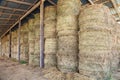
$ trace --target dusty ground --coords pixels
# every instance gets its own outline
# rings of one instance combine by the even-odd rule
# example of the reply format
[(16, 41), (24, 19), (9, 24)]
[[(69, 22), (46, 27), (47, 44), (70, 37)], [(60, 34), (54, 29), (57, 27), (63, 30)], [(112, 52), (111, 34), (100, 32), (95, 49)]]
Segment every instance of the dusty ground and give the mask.
[[(83, 76), (78, 76), (78, 74), (74, 74), (71, 76), (69, 74), (67, 79), (65, 75), (66, 74), (61, 73), (54, 68), (50, 69), (51, 70), (43, 69), (45, 70), (35, 67), (37, 68), (33, 67), (35, 68), (25, 65), (17, 63), (19, 62), (14, 62), (8, 59), (4, 59), (0, 57), (0, 80), (95, 80), (93, 79), (88, 79), (87, 77)], [(117, 79), (115, 80), (120, 80), (120, 72), (116, 73), (115, 72), (115, 76)], [(73, 77), (73, 75), (77, 76), (75, 77)]]

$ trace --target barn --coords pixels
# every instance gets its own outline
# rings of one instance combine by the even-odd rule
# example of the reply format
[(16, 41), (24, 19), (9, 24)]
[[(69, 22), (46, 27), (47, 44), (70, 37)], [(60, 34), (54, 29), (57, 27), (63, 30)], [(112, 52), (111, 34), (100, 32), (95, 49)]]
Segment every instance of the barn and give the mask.
[(120, 0), (0, 0), (0, 80), (120, 80)]

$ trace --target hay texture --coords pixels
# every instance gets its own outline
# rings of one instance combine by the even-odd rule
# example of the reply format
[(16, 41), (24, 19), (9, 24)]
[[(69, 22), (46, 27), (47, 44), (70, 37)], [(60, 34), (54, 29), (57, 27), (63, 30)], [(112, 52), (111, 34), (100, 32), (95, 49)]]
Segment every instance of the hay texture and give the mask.
[[(95, 5), (89, 6), (83, 9), (80, 14), (79, 17), (79, 28), (80, 30), (78, 34), (79, 34), (79, 73), (83, 75), (92, 76), (98, 79), (102, 80), (110, 78), (111, 72), (111, 65), (112, 61), (111, 60), (113, 57), (112, 53), (112, 49), (114, 44), (113, 42), (112, 29), (115, 21), (110, 17), (110, 12), (107, 7), (104, 6), (100, 4), (101, 5)], [(111, 23), (109, 22), (114, 21), (112, 26)], [(84, 14), (84, 18), (83, 16)], [(110, 19), (112, 20), (109, 20)]]
[(57, 12), (58, 16), (62, 16), (71, 15), (78, 15), (79, 13), (80, 7), (81, 5), (80, 0), (58, 0), (57, 7)]
[(44, 27), (44, 37), (47, 38), (55, 38), (56, 36), (56, 7), (54, 6), (49, 6), (45, 8), (45, 14)]
[(77, 71), (77, 65), (78, 67), (77, 63), (78, 64), (77, 60), (78, 61), (77, 55), (78, 51), (78, 47), (77, 36), (61, 36), (63, 37), (59, 37), (58, 40), (58, 44), (57, 59), (58, 64), (57, 67), (58, 67), (60, 71), (65, 72), (73, 72)]
[(104, 6), (101, 4), (97, 5), (92, 5), (86, 8), (81, 9), (81, 12), (79, 16), (79, 25), (83, 27), (80, 27), (80, 31), (81, 31), (85, 30), (89, 28), (90, 29), (111, 29), (115, 23), (115, 19), (114, 21), (113, 17), (111, 17), (109, 8), (105, 6)]
[(47, 6), (45, 9), (45, 15), (44, 19), (45, 17), (44, 22), (44, 34), (45, 42), (44, 51), (45, 59), (44, 57), (45, 68), (56, 67), (57, 63), (56, 52), (57, 54), (57, 46), (56, 31), (56, 7), (54, 6)]
[(79, 0), (59, 0), (57, 4), (57, 25), (56, 29), (57, 33), (58, 46), (57, 57), (57, 66), (60, 71), (65, 72), (75, 72), (77, 71), (78, 61), (78, 57), (77, 59), (78, 53), (78, 40), (77, 42), (78, 38), (77, 34), (78, 30), (78, 20), (77, 18), (80, 11), (80, 8), (81, 4)]
[(45, 58), (45, 67), (47, 68), (51, 67), (55, 67), (57, 63), (56, 57), (57, 49), (57, 42), (56, 38), (47, 38), (45, 41), (45, 52), (44, 50)]

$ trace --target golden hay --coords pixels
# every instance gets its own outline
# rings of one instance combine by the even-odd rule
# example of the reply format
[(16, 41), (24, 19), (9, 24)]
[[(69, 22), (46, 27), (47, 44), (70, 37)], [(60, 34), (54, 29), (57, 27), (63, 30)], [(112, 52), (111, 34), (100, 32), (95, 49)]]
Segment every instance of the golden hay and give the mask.
[(44, 24), (44, 37), (47, 38), (55, 38), (56, 36), (56, 21), (55, 20), (51, 20), (45, 23)]
[(72, 15), (78, 15), (80, 10), (80, 6), (81, 6), (80, 0), (58, 0), (57, 7), (57, 15), (59, 16)]
[(78, 59), (76, 55), (72, 55), (68, 54), (70, 55), (59, 54), (61, 53), (57, 54), (57, 65), (58, 69), (62, 72), (66, 72), (64, 73), (69, 72), (76, 72), (78, 70), (77, 66), (78, 68)]
[(57, 63), (57, 59), (55, 54), (45, 54), (44, 62), (45, 66), (45, 68), (56, 67)]
[(47, 54), (56, 54), (57, 50), (57, 42), (56, 38), (48, 38), (50, 39), (45, 39), (45, 49), (44, 53)]
[(77, 54), (78, 52), (78, 37), (77, 36), (73, 36), (69, 35), (71, 36), (62, 36), (58, 38), (58, 51), (59, 53), (68, 54)]
[(78, 29), (77, 16), (73, 16), (70, 15), (66, 16), (62, 17), (64, 16), (58, 16), (57, 19), (57, 31), (59, 35), (59, 31), (66, 30), (76, 30), (77, 32)]
[(46, 7), (45, 8), (45, 20), (44, 21), (46, 22), (52, 20), (56, 20), (56, 7), (54, 6), (48, 6)]
[[(110, 11), (107, 7), (100, 4), (98, 5), (94, 5), (86, 7), (88, 8), (83, 8), (81, 11), (80, 15), (79, 16), (79, 25), (83, 27), (80, 27), (80, 30), (86, 30), (88, 28), (103, 29), (108, 28), (106, 29), (111, 29), (111, 27), (113, 27), (114, 23), (115, 25), (115, 21), (114, 18), (110, 15)], [(83, 16), (84, 14), (84, 18)]]

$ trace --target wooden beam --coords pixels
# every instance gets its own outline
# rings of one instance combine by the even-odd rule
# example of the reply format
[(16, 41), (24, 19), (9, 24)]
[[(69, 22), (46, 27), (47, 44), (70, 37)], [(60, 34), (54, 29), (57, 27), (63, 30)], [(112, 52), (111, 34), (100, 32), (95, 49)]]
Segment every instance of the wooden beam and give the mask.
[(5, 1), (13, 2), (19, 4), (27, 5), (31, 6), (32, 4), (24, 1), (12, 0), (7, 0)]
[(44, 21), (43, 23), (44, 19), (43, 21), (44, 17), (44, 1), (46, 0), (41, 0), (40, 9), (40, 67), (43, 68), (44, 68)]
[[(0, 20), (8, 20), (9, 22), (9, 19), (7, 18), (0, 18)], [(11, 20), (16, 21), (18, 19), (10, 19), (11, 22)]]
[(52, 0), (48, 0), (48, 2), (55, 6), (57, 6)]
[[(33, 11), (37, 8), (39, 7), (40, 3), (41, 2), (39, 2), (35, 4), (31, 9), (27, 11), (28, 12), (24, 14), (20, 19), (21, 21), (23, 19)], [(4, 35), (8, 32), (10, 31), (8, 30), (11, 30), (15, 25), (19, 23), (19, 20), (11, 26), (4, 34), (2, 34), (1, 38), (5, 36)]]
[(11, 29), (9, 32), (9, 58), (11, 58)]
[(93, 6), (94, 4), (92, 0), (88, 0)]
[(115, 9), (117, 14), (118, 14), (118, 15), (120, 19), (120, 15), (119, 13), (118, 6), (116, 4), (115, 0), (111, 0), (112, 3)]
[(18, 28), (19, 26), (18, 31), (18, 60), (20, 63), (20, 52), (21, 54), (20, 47), (20, 30), (21, 24), (21, 20), (20, 19), (19, 24)]
[(0, 12), (1, 16), (2, 14), (7, 15), (11, 15), (18, 16), (22, 16), (19, 14), (14, 14), (10, 13)]
[(23, 11), (24, 12), (28, 10), (26, 10), (20, 9), (7, 7), (3, 6), (0, 6), (0, 9), (12, 10), (13, 11), (14, 10), (19, 11)]

